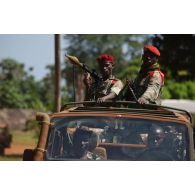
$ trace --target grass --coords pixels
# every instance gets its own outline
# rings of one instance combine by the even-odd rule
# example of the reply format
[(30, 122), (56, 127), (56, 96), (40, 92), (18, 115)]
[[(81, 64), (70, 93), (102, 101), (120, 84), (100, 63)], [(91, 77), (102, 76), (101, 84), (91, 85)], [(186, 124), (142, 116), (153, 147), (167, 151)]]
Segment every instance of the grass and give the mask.
[(24, 145), (31, 145), (36, 144), (37, 140), (36, 134), (35, 131), (15, 131), (12, 133), (13, 139), (13, 144)]
[(0, 156), (0, 161), (21, 161), (22, 160), (22, 156), (20, 155), (10, 155), (8, 156)]

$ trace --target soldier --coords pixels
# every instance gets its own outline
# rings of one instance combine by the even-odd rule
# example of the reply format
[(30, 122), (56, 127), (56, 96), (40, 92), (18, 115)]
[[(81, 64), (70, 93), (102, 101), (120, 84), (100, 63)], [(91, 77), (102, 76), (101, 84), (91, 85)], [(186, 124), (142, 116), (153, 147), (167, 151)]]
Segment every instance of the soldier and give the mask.
[(155, 47), (151, 45), (147, 45), (145, 46), (144, 47), (144, 52), (142, 56), (143, 64), (142, 62), (141, 68), (137, 76), (132, 85), (133, 88), (136, 96), (138, 98), (138, 102), (141, 104), (161, 104), (161, 100), (160, 100), (162, 89), (164, 85), (164, 74), (161, 72), (160, 67), (158, 63), (158, 60), (160, 56), (160, 54), (159, 50)]
[(140, 155), (140, 156), (137, 157), (137, 160), (153, 161), (154, 160), (165, 161), (169, 161), (174, 160), (174, 155), (172, 145), (172, 138), (170, 137), (169, 136), (161, 126), (156, 124), (151, 124), (151, 125), (148, 132), (147, 148), (144, 149)]
[(104, 102), (107, 100), (111, 100), (115, 98), (119, 93), (123, 87), (123, 85), (122, 81), (114, 77), (112, 73), (114, 66), (114, 57), (108, 54), (103, 54), (97, 58), (97, 61), (99, 66), (100, 72), (102, 76), (103, 81), (98, 83), (98, 84), (93, 82), (93, 81), (89, 74), (87, 73), (84, 74), (84, 80), (83, 80), (86, 87), (86, 95), (85, 99), (86, 101), (93, 100), (97, 100), (98, 103)]
[[(82, 123), (79, 127), (78, 126), (74, 134), (73, 139), (73, 149), (76, 157), (82, 160), (106, 160), (107, 157), (102, 152), (102, 148), (100, 148), (98, 147), (99, 141), (99, 135), (95, 132), (91, 131), (87, 124)], [(99, 150), (96, 149), (98, 148)]]

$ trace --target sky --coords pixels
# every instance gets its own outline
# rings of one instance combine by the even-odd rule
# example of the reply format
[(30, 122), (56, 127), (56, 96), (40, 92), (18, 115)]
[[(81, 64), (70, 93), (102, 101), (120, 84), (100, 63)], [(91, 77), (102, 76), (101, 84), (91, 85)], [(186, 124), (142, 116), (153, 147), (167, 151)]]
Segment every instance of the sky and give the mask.
[[(34, 69), (31, 74), (34, 75), (36, 80), (38, 80), (42, 79), (47, 72), (46, 68), (45, 70), (46, 65), (50, 64), (54, 64), (55, 59), (54, 58), (54, 35), (52, 34), (0, 34), (0, 61), (3, 59), (8, 58), (12, 58), (21, 63), (25, 64), (25, 70), (28, 70), (28, 68), (33, 67)], [(61, 50), (62, 48), (62, 39), (62, 35), (61, 38)], [(61, 64), (63, 61), (63, 59), (61, 59)]]

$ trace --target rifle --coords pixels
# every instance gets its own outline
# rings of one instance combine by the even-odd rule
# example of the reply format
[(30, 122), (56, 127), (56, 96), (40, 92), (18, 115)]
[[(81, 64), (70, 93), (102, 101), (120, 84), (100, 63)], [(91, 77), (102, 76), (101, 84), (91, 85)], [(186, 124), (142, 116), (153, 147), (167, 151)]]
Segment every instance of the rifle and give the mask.
[[(139, 103), (134, 91), (132, 87), (131, 86), (132, 81), (130, 81), (127, 77), (126, 82), (126, 83), (122, 90), (120, 92), (117, 98), (118, 99), (122, 99), (120, 98), (124, 99), (124, 96), (126, 100), (127, 98), (127, 94), (130, 100), (131, 97), (133, 97), (134, 101), (137, 103)], [(129, 92), (130, 92), (132, 96), (129, 96), (130, 95)]]
[(91, 77), (95, 80), (95, 83), (98, 83), (103, 81), (103, 79), (94, 69), (90, 70), (88, 66), (83, 63), (80, 62), (77, 57), (68, 55), (69, 54), (65, 54), (65, 55), (70, 62), (71, 64), (76, 65), (80, 68), (84, 70), (85, 72), (89, 73)]
[(131, 86), (131, 82), (127, 77), (126, 81), (126, 85), (127, 83), (128, 88), (130, 91), (133, 97), (137, 104), (138, 103), (139, 103), (137, 98), (134, 92), (134, 91)]

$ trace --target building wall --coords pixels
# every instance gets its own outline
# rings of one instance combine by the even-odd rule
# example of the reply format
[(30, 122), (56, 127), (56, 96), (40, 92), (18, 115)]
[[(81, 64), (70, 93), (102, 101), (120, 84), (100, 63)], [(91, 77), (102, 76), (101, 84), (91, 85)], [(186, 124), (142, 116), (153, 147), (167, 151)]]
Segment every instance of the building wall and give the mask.
[(8, 128), (10, 131), (15, 130), (24, 130), (26, 126), (26, 122), (29, 120), (35, 120), (35, 116), (36, 112), (33, 110), (15, 109), (0, 109), (0, 124), (5, 124), (9, 127)]

